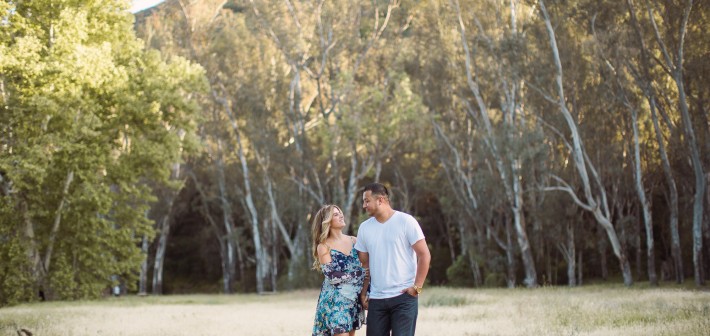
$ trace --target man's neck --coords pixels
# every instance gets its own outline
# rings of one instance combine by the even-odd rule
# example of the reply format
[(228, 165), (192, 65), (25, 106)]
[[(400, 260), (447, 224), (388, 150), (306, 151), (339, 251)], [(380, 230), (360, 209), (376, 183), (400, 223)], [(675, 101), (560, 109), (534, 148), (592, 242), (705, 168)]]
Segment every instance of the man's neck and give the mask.
[(376, 215), (375, 214), (375, 218), (378, 222), (383, 223), (387, 222), (394, 214), (395, 212), (396, 211), (391, 208), (387, 208), (382, 211)]

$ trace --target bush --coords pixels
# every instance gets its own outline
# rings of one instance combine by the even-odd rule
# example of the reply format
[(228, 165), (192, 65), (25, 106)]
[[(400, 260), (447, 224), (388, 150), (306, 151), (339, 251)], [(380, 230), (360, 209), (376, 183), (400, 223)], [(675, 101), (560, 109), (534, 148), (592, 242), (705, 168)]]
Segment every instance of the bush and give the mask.
[(447, 268), (446, 273), (448, 281), (451, 286), (460, 287), (472, 287), (475, 285), (471, 268), (467, 259), (465, 255), (459, 255), (453, 264)]

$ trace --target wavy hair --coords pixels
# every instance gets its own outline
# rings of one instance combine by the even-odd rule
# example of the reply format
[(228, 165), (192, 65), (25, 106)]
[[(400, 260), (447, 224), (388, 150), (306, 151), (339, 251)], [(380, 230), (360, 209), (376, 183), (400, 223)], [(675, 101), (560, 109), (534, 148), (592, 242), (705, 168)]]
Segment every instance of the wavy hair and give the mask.
[(321, 207), (313, 218), (312, 225), (312, 253), (314, 260), (312, 267), (315, 270), (320, 270), (320, 263), (318, 257), (317, 246), (325, 241), (329, 235), (330, 231), (330, 225), (333, 218), (334, 209), (338, 209), (342, 214), (342, 210), (336, 205), (328, 204)]

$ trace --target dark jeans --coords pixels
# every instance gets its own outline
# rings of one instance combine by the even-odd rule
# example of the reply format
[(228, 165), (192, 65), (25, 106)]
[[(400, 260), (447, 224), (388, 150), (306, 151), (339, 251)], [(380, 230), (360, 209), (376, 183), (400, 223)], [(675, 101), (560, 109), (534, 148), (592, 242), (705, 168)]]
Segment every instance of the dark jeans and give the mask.
[(418, 313), (418, 298), (405, 293), (395, 297), (384, 299), (370, 299), (369, 304), (367, 318), (367, 336), (389, 336), (392, 330), (392, 336), (413, 336), (415, 333), (416, 321)]

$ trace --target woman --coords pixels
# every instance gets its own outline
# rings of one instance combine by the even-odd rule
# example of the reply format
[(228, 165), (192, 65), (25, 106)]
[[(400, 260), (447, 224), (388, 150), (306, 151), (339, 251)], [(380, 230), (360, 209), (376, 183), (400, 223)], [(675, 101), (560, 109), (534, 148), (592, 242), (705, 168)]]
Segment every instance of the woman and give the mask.
[(360, 298), (360, 294), (367, 272), (362, 266), (358, 258), (357, 252), (354, 248), (356, 238), (343, 234), (342, 230), (345, 226), (344, 216), (340, 208), (334, 205), (325, 205), (318, 211), (313, 220), (312, 234), (314, 263), (312, 268), (320, 271), (325, 275), (318, 302), (312, 335), (332, 335), (354, 335), (356, 330), (361, 328), (365, 321), (365, 314)]

